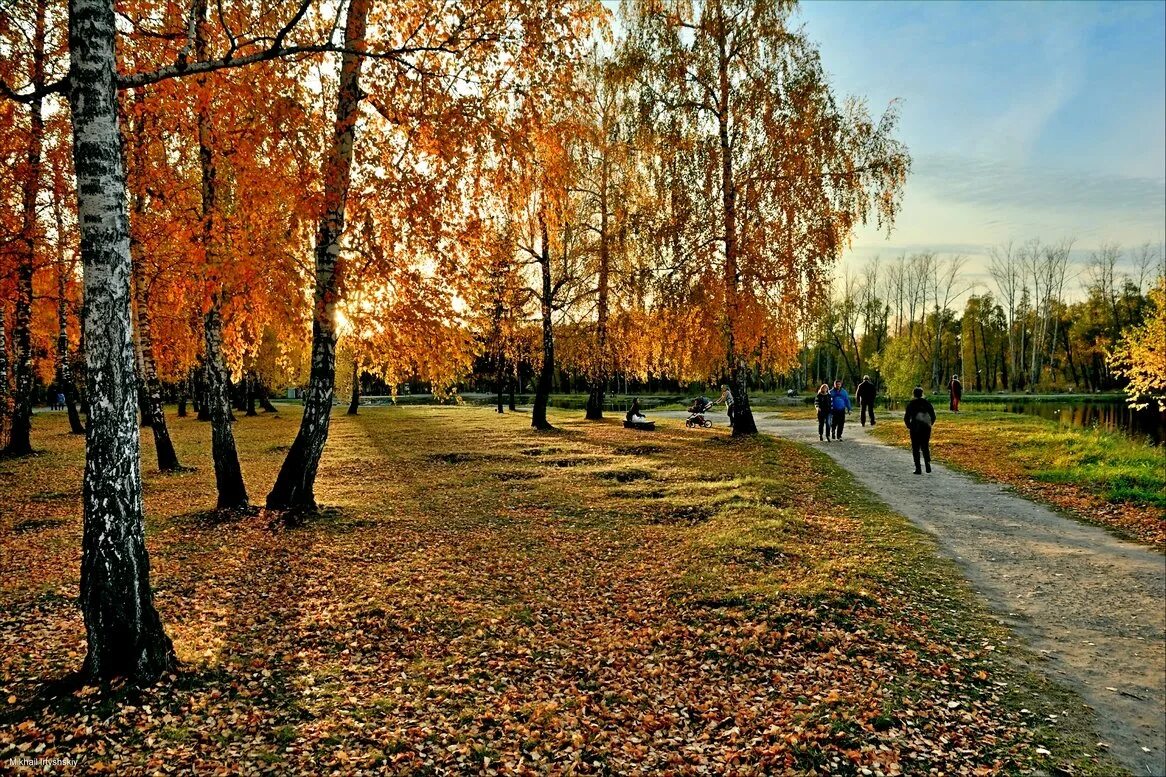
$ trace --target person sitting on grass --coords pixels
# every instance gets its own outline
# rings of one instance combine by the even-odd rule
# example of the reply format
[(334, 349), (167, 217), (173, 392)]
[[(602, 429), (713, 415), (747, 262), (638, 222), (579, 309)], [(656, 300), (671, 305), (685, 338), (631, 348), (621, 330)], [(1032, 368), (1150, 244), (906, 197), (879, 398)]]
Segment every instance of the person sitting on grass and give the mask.
[(642, 414), (638, 398), (634, 398), (632, 404), (625, 417), (626, 421), (633, 423), (646, 423), (647, 421), (646, 417)]

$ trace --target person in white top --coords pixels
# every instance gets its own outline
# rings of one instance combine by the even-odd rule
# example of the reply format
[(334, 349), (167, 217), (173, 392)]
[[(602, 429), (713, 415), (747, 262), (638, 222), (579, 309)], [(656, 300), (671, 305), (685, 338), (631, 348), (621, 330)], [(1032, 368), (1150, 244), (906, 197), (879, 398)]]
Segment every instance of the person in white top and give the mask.
[(728, 385), (722, 383), (721, 388), (721, 394), (714, 404), (724, 403), (726, 405), (728, 418), (730, 427), (734, 425), (733, 407), (734, 399), (731, 391)]

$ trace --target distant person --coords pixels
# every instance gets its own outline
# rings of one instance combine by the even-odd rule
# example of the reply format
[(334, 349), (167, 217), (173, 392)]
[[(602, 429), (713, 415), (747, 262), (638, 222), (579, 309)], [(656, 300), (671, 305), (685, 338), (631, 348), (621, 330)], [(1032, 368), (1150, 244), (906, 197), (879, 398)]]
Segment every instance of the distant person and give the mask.
[(829, 441), (829, 432), (831, 424), (831, 414), (832, 404), (828, 384), (822, 383), (815, 397), (815, 406), (817, 410), (818, 430), (820, 442), (823, 440), (823, 434), (826, 434), (825, 440)]
[(959, 406), (962, 395), (962, 385), (958, 378), (958, 375), (953, 375), (949, 387), (949, 407), (952, 412), (959, 412)]
[(926, 467), (926, 472), (931, 473), (931, 461), (929, 445), (932, 427), (936, 419), (935, 410), (931, 403), (923, 397), (923, 390), (920, 386), (913, 390), (913, 399), (907, 404), (904, 415), (904, 421), (910, 433), (912, 454), (915, 467), (914, 474), (922, 474), (920, 467), (920, 458), (921, 454)]
[(732, 393), (727, 384), (721, 384), (721, 396), (713, 403), (716, 404), (724, 403), (726, 406), (729, 426), (733, 428), (734, 422), (733, 408), (734, 400)]
[(830, 392), (832, 412), (832, 419), (831, 430), (835, 440), (841, 440), (847, 413), (851, 412), (852, 406), (848, 392), (843, 387), (842, 382), (839, 378), (834, 384), (834, 389)]
[(639, 423), (643, 423), (647, 421), (646, 417), (642, 415), (641, 408), (638, 398), (634, 398), (631, 407), (627, 412), (625, 418), (628, 422)]
[(66, 405), (66, 398), (64, 392), (58, 392), (56, 396), (56, 409), (61, 410), (65, 409)]
[(874, 405), (876, 392), (875, 385), (870, 381), (869, 376), (864, 375), (861, 381), (856, 388), (855, 396), (860, 406), (860, 413), (861, 425), (865, 428), (868, 412), (872, 428), (875, 424)]

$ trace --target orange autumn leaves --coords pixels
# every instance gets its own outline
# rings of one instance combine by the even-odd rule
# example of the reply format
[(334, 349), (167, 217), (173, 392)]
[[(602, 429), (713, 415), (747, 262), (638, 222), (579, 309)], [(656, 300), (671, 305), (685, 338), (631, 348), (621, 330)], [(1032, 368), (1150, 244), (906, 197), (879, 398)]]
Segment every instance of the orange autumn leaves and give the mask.
[[(645, 36), (667, 4), (627, 5), (627, 40), (613, 40), (604, 8), (592, 2), (441, 3), (431, 0), (373, 5), (340, 280), (341, 353), (390, 383), (416, 377), (441, 389), (465, 380), (478, 356), (496, 349), (480, 302), (490, 297), (489, 253), (501, 257), (528, 292), (508, 294), (506, 351), (536, 369), (541, 358), (535, 276), (521, 247), (539, 244), (535, 204), (542, 202), (558, 270), (553, 308), (560, 335), (558, 366), (582, 375), (616, 374), (698, 380), (715, 377), (725, 368), (727, 317), (741, 357), (762, 369), (788, 366), (805, 306), (854, 225), (868, 215), (892, 218), (903, 165), (882, 127), (854, 104), (832, 114), (816, 79), (776, 100), (771, 84), (745, 78), (736, 86), (732, 110), (741, 117), (732, 140), (737, 206), (737, 292), (728, 300), (718, 157), (700, 120), (649, 106), (659, 76), (682, 70), (653, 71)], [(186, 378), (203, 353), (200, 316), (221, 287), (225, 356), (235, 379), (252, 372), (270, 387), (303, 382), (310, 331), (313, 243), (321, 209), (337, 55), (320, 52), (125, 89), (120, 98), (131, 198), (131, 229), (138, 246), (160, 377), (170, 383)], [(119, 70), (126, 75), (171, 66), (190, 47), (189, 3), (175, 0), (127, 0), (117, 5), (122, 24)], [(248, 56), (279, 35), (299, 3), (215, 3), (201, 29), (212, 55)], [(202, 244), (196, 115), (207, 108), (218, 196), (212, 252)], [(824, 186), (805, 181), (809, 172), (841, 159), (889, 159), (877, 197), (864, 185)], [(302, 46), (334, 44), (338, 7), (311, 2), (287, 43)], [(785, 6), (738, 31), (745, 54), (771, 70), (763, 41), (786, 22)], [(36, 331), (42, 378), (51, 376), (52, 310), (47, 306)], [(609, 273), (606, 341), (596, 343), (601, 254)], [(0, 254), (19, 224), (18, 214), (0, 208)], [(51, 132), (50, 150), (68, 167), (67, 134)], [(824, 127), (841, 118), (853, 129), (832, 145)], [(65, 4), (52, 2), (49, 24), (61, 26)], [(55, 242), (76, 243), (45, 230), (46, 258)], [(67, 204), (72, 231), (72, 194), (47, 195)], [(56, 288), (53, 279), (38, 269), (37, 286)], [(802, 50), (787, 60), (808, 73)], [(20, 107), (5, 102), (5, 123)], [(16, 160), (20, 144), (0, 151)]]

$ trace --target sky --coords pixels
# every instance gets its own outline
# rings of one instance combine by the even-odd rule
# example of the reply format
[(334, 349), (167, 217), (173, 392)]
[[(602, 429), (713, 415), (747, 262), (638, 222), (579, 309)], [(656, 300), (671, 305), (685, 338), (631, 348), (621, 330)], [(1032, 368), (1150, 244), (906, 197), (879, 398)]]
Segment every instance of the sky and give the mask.
[(817, 43), (836, 94), (863, 97), (877, 116), (896, 100), (902, 116), (898, 135), (914, 158), (902, 209), (890, 237), (871, 228), (860, 230), (843, 266), (857, 269), (876, 255), (888, 258), (923, 250), (967, 256), (971, 278), (985, 283), (989, 247), (1010, 242), (1075, 240), (1073, 258), (1080, 262), (1105, 241), (1131, 249), (1148, 241), (1157, 247), (1166, 237), (1166, 2), (1151, 0), (1128, 2), (873, 2), (810, 0), (802, 4), (797, 16), (809, 38)]

